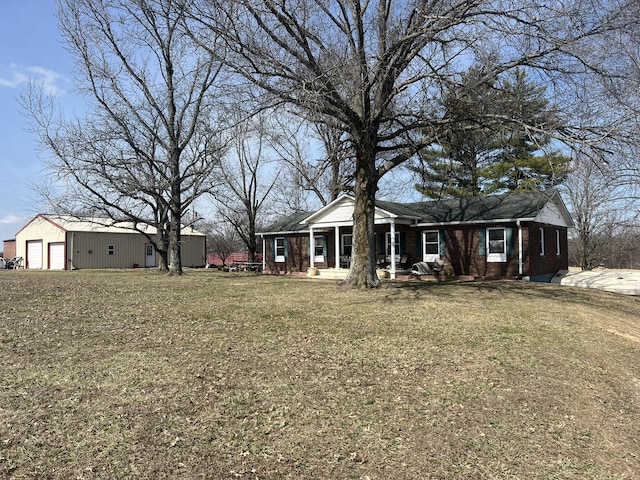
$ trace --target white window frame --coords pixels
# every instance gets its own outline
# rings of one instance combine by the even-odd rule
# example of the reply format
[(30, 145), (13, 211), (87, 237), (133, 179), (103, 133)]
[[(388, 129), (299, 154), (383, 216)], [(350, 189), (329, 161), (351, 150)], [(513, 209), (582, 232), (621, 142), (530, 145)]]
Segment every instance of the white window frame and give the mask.
[[(342, 234), (341, 237), (341, 255), (351, 257), (353, 245), (353, 236), (352, 232), (347, 234)], [(344, 240), (348, 238), (349, 240), (348, 245)], [(349, 246), (349, 251), (346, 251), (345, 247)]]
[[(440, 244), (440, 232), (437, 230), (426, 230), (422, 232), (423, 262), (436, 262), (441, 259)], [(427, 253), (427, 234), (435, 234), (436, 238), (437, 254), (432, 254)], [(429, 244), (433, 245), (435, 243), (430, 241)]]
[[(276, 237), (274, 240), (274, 262), (285, 262), (286, 258), (285, 254), (286, 250), (285, 246), (286, 244), (286, 237)], [(280, 248), (283, 254), (279, 254), (279, 250)], [(281, 245), (278, 245), (279, 241), (281, 242)]]
[(560, 234), (560, 230), (558, 229), (556, 229), (556, 255), (559, 256), (561, 255), (561, 245), (560, 238), (561, 240)]
[[(486, 242), (487, 262), (503, 263), (507, 261), (507, 249), (506, 228), (502, 227), (492, 227), (486, 229)], [(497, 231), (502, 231), (502, 251), (496, 251), (492, 252), (492, 248), (490, 237), (491, 237), (491, 233)]]
[[(318, 262), (321, 263), (325, 261), (324, 253), (325, 247), (325, 237), (321, 235), (315, 235), (314, 238), (314, 262)], [(317, 253), (319, 248), (320, 254)]]
[(539, 242), (540, 252), (539, 251), (540, 256), (544, 256), (545, 254), (545, 235), (544, 228), (540, 226), (539, 231), (540, 238)]
[[(387, 257), (391, 257), (391, 232), (386, 232), (385, 238), (386, 240), (385, 251)], [(395, 232), (395, 254), (396, 258), (400, 259), (400, 232)]]
[(108, 244), (107, 247), (107, 255), (110, 256), (114, 256), (115, 254), (115, 245), (113, 244)]

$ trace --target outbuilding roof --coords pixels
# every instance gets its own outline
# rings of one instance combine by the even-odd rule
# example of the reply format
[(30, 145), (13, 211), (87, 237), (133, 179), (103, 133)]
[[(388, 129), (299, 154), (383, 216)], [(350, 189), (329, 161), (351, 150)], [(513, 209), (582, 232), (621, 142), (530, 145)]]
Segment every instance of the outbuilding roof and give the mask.
[[(23, 229), (35, 220), (39, 218), (49, 222), (64, 231), (71, 232), (121, 233), (132, 233), (143, 232), (153, 236), (156, 232), (156, 228), (147, 224), (124, 221), (118, 222), (108, 218), (94, 217), (83, 217), (71, 215), (45, 214), (38, 214), (35, 218), (30, 221)], [(192, 236), (204, 236), (204, 234), (188, 226), (183, 226), (181, 234)]]

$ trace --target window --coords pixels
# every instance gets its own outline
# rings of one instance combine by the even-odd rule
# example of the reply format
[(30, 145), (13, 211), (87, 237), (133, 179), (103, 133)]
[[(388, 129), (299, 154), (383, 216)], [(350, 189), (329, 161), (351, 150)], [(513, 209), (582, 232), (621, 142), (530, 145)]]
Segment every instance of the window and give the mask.
[(111, 244), (107, 246), (107, 253), (109, 256), (114, 255), (115, 255), (115, 245)]
[(275, 237), (275, 262), (285, 262), (286, 254), (286, 248), (285, 237)]
[(325, 240), (324, 236), (314, 236), (314, 262), (324, 262), (325, 248)]
[(556, 230), (556, 255), (559, 256), (561, 255), (560, 230)]
[(545, 254), (545, 245), (544, 228), (539, 228), (539, 233), (540, 237), (539, 241), (540, 251), (540, 256), (544, 256)]
[[(400, 234), (399, 232), (395, 232), (394, 238), (395, 246), (394, 244), (395, 255), (398, 256), (400, 255)], [(390, 232), (386, 232), (386, 255), (389, 256), (391, 255), (391, 234)]]
[(439, 231), (424, 231), (423, 234), (423, 242), (424, 246), (423, 255), (423, 261), (428, 262), (434, 262), (440, 259), (440, 238)]
[(341, 250), (341, 254), (347, 256), (351, 256), (352, 252), (352, 248), (353, 238), (352, 234), (343, 234), (342, 237)]
[(506, 262), (507, 258), (506, 251), (506, 237), (504, 228), (488, 228), (486, 234), (486, 241), (488, 246), (487, 257), (487, 262)]

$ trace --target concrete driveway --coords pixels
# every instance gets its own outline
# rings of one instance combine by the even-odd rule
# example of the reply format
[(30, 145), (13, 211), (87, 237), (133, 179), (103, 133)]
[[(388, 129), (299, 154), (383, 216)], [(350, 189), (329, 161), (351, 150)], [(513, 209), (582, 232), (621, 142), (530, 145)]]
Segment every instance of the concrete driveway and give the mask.
[(598, 268), (590, 271), (583, 271), (577, 270), (563, 271), (554, 277), (551, 282), (563, 285), (591, 288), (629, 295), (640, 295), (640, 270), (614, 270)]

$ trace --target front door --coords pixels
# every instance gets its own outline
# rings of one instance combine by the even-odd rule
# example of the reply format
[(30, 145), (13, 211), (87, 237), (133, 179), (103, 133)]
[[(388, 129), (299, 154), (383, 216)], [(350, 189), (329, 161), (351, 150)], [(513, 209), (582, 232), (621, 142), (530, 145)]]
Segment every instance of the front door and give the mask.
[(145, 267), (154, 267), (156, 266), (155, 257), (155, 251), (152, 244), (145, 244)]

